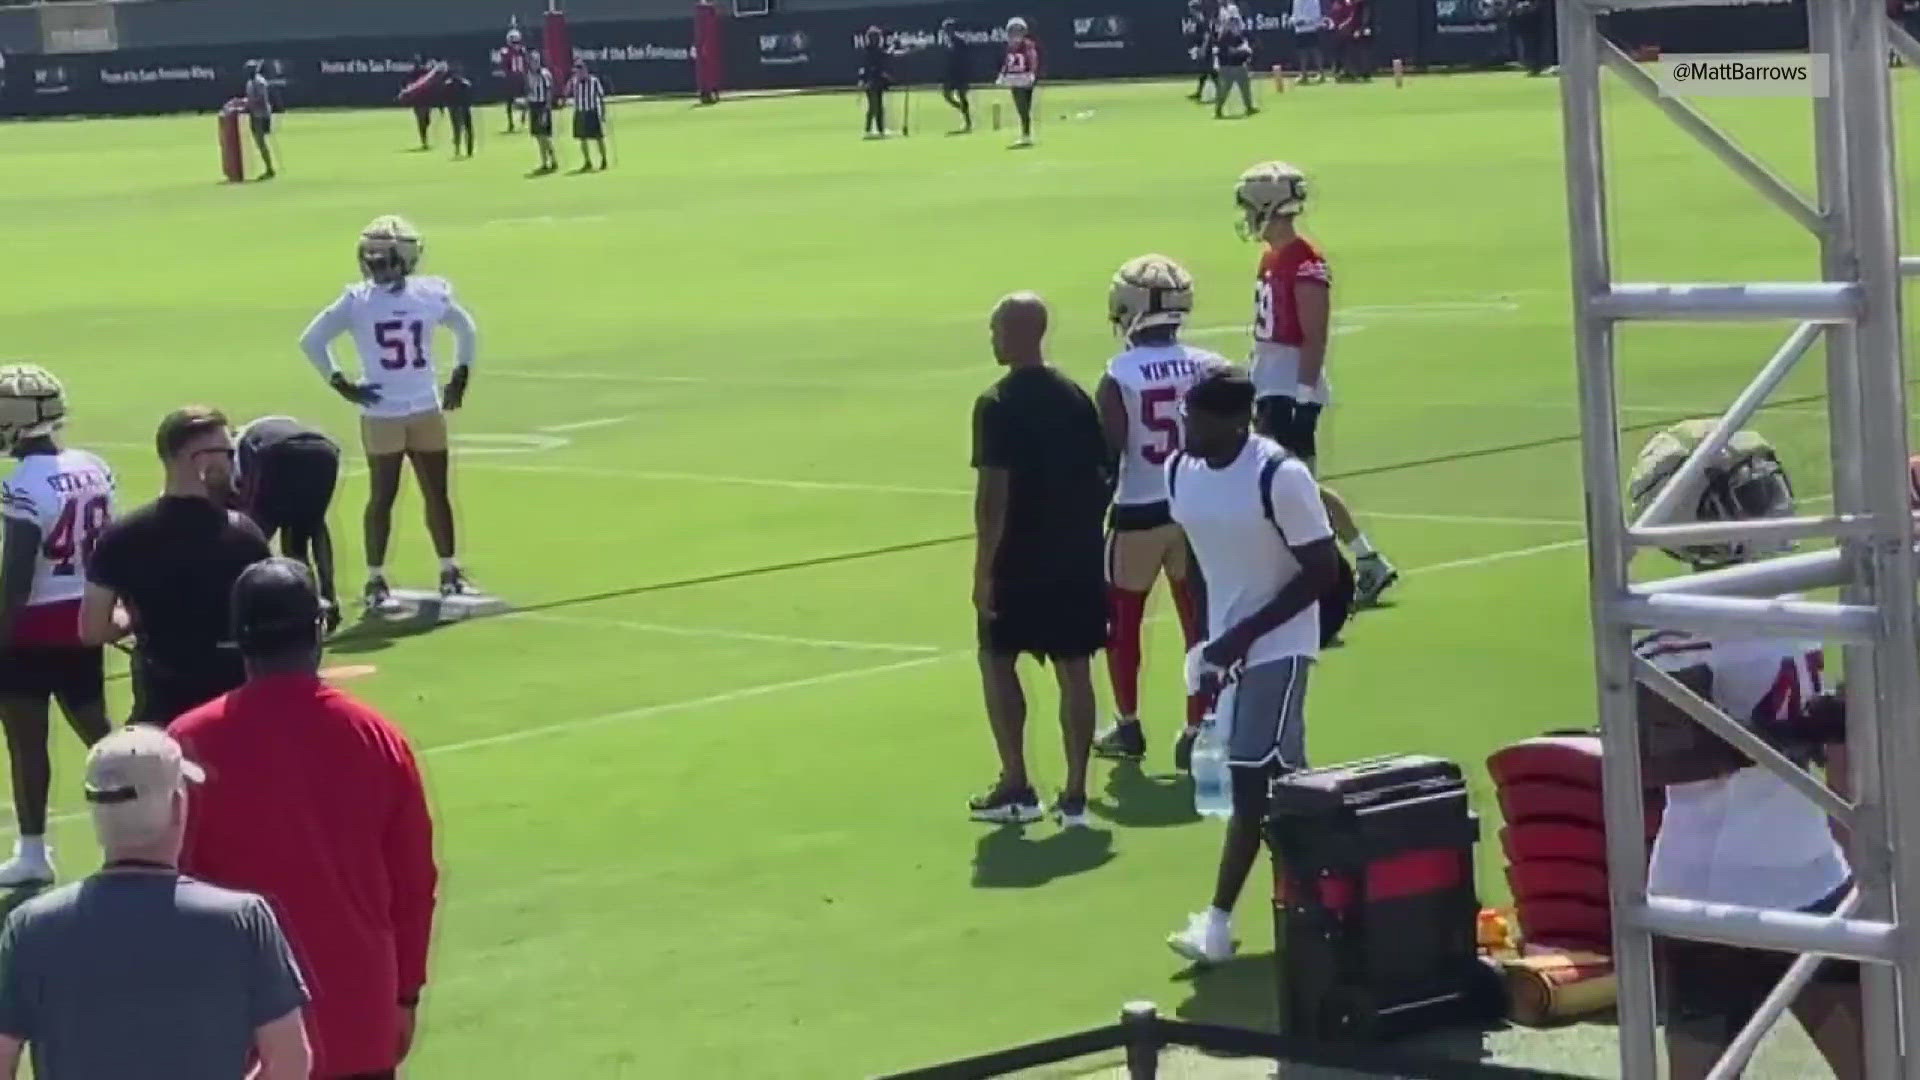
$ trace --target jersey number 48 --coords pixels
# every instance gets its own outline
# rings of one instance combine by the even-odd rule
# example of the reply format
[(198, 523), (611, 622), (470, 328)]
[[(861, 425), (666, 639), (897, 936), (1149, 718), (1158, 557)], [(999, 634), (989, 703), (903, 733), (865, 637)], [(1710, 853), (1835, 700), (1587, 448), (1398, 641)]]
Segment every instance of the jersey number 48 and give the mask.
[(102, 495), (83, 500), (71, 500), (66, 502), (56, 523), (43, 542), (42, 554), (50, 565), (53, 576), (73, 576), (78, 565), (83, 565), (90, 556), (99, 537), (109, 523), (111, 515), (109, 498)]
[(1799, 714), (1807, 698), (1823, 692), (1824, 653), (1816, 649), (1799, 658), (1782, 659), (1778, 673), (1769, 691), (1755, 707), (1755, 720), (1761, 722), (1789, 723)]

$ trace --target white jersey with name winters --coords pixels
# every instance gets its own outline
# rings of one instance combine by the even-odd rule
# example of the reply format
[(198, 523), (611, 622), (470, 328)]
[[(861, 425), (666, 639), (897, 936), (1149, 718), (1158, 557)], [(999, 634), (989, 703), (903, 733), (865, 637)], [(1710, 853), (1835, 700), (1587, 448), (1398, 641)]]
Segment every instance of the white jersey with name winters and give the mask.
[[(1716, 779), (1669, 785), (1661, 826), (1652, 851), (1647, 888), (1655, 894), (1703, 902), (1801, 910), (1828, 896), (1848, 880), (1849, 868), (1821, 810), (1769, 770), (1755, 764)], [(1701, 666), (1711, 670), (1713, 702), (1738, 722), (1761, 716), (1784, 720), (1821, 689), (1825, 656), (1819, 641), (1724, 638), (1664, 630), (1637, 640), (1636, 653), (1670, 674)]]
[(0, 486), (0, 516), (34, 524), (42, 537), (28, 607), (79, 601), (87, 581), (86, 562), (96, 540), (112, 521), (115, 480), (111, 470), (98, 456), (82, 450), (68, 449), (56, 453), (27, 455)]
[(472, 360), (473, 319), (453, 298), (451, 285), (442, 277), (410, 276), (396, 289), (365, 281), (348, 286), (339, 299), (319, 314), (302, 337), (302, 346), (324, 375), (331, 362), (326, 351), (328, 343), (343, 333), (351, 333), (361, 361), (364, 381), (379, 392), (380, 401), (362, 408), (367, 416), (394, 418), (432, 411), (440, 407), (438, 375), (433, 346), (434, 330), (446, 324), (459, 340), (462, 364)]
[(1183, 433), (1180, 409), (1187, 390), (1205, 369), (1227, 363), (1216, 353), (1177, 344), (1136, 346), (1111, 359), (1106, 372), (1120, 391), (1127, 420), (1127, 433), (1114, 500), (1117, 505), (1146, 505), (1167, 501), (1165, 462), (1182, 447)]

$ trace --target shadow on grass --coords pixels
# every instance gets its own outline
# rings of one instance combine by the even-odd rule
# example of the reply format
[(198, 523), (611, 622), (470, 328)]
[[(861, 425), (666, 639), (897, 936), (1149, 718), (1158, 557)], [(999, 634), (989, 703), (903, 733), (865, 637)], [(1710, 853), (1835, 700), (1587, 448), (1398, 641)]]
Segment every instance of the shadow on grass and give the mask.
[(1039, 839), (1029, 839), (1023, 826), (1006, 825), (987, 833), (977, 842), (972, 885), (977, 888), (1036, 888), (1057, 879), (1096, 869), (1115, 859), (1112, 834), (1103, 830), (1082, 827), (1051, 832)]
[(1089, 798), (1089, 809), (1102, 819), (1122, 828), (1154, 828), (1187, 824), (1200, 820), (1193, 806), (1192, 780), (1184, 775), (1148, 776), (1137, 761), (1118, 761), (1108, 770), (1103, 797)]
[(391, 647), (397, 641), (429, 633), (442, 625), (437, 610), (402, 619), (390, 619), (378, 617), (364, 618), (337, 633), (326, 641), (326, 652), (330, 655), (356, 655), (380, 651)]
[[(1278, 979), (1275, 954), (1236, 956), (1225, 963), (1203, 967), (1191, 967), (1173, 977), (1173, 981), (1188, 984), (1191, 994), (1175, 1008), (1175, 1016), (1186, 1021), (1233, 1026), (1271, 1032), (1278, 1030)], [(1393, 1049), (1413, 1057), (1471, 1063), (1489, 1059), (1493, 1052), (1487, 1045), (1487, 1034), (1507, 1028), (1503, 1020), (1484, 1024), (1466, 1024), (1446, 1027), (1391, 1042)], [(1279, 1074), (1285, 1080), (1346, 1080), (1359, 1074), (1346, 1070), (1289, 1063)]]

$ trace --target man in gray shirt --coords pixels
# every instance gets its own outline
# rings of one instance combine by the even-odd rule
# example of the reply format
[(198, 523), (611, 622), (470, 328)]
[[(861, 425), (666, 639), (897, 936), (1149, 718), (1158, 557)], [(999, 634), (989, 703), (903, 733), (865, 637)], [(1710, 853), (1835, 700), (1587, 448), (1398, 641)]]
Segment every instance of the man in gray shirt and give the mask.
[(29, 1044), (37, 1080), (241, 1080), (257, 1053), (261, 1080), (305, 1080), (312, 1060), (301, 1017), (308, 993), (271, 909), (262, 897), (201, 884), (176, 869), (186, 823), (188, 784), (200, 782), (201, 772), (160, 728), (138, 725), (114, 732), (94, 746), (87, 761), (86, 796), (106, 862), (100, 873), (29, 901), (13, 912), (0, 933), (0, 1077), (12, 1078)]

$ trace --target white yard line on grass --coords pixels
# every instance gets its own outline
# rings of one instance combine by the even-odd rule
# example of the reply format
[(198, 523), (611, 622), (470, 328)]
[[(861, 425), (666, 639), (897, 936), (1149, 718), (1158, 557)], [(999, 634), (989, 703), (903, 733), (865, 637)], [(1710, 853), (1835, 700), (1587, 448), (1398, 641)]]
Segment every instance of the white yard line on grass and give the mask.
[[(971, 648), (932, 652), (913, 658), (747, 687), (696, 698), (632, 708), (479, 738), (429, 746), (420, 751), (421, 755), (430, 756), (507, 744), (596, 726), (730, 704), (813, 687), (917, 668), (972, 653)], [(1584, 538), (1511, 550), (1408, 569), (1407, 574), (1414, 575), (1489, 565), (1584, 544)], [(50, 815), (48, 824), (62, 824), (84, 819), (86, 812), (67, 812)], [(0, 838), (18, 835), (16, 827), (0, 827)], [(922, 646), (902, 646), (916, 650)], [(563, 617), (549, 617), (550, 622)]]
[[(971, 497), (975, 492), (971, 488), (883, 484), (854, 481), (806, 480), (670, 471), (638, 470), (590, 466), (526, 464), (486, 461), (466, 463), (466, 467), (495, 471), (541, 474), (576, 475), (664, 482), (700, 483), (801, 490), (959, 497)], [(1562, 527), (1580, 527), (1582, 522), (1569, 519), (1442, 514), (1366, 510), (1357, 512), (1359, 517), (1445, 524)]]
[(933, 654), (941, 651), (939, 646), (817, 638), (732, 630), (690, 627), (587, 616), (554, 615), (543, 612), (516, 612), (505, 615), (505, 619), (587, 627), (600, 627), (675, 636), (801, 646), (829, 649), (916, 654)]
[(960, 654), (950, 652), (748, 687), (681, 701), (644, 706), (507, 732), (502, 734), (425, 747), (420, 754), (430, 756), (507, 744), (590, 727), (737, 702), (780, 693), (920, 667)]
[(1464, 558), (1406, 570), (1409, 575), (1422, 575), (1450, 570), (1478, 567), (1586, 545), (1585, 537), (1572, 539)]
[(631, 419), (630, 414), (621, 416), (578, 421), (541, 427), (537, 429), (540, 433), (551, 434), (560, 434), (593, 429), (621, 424)]

